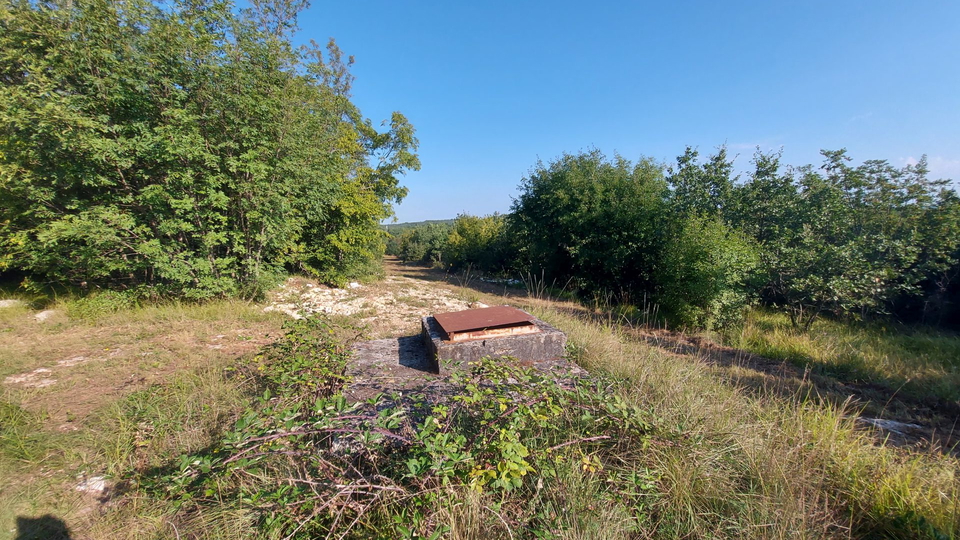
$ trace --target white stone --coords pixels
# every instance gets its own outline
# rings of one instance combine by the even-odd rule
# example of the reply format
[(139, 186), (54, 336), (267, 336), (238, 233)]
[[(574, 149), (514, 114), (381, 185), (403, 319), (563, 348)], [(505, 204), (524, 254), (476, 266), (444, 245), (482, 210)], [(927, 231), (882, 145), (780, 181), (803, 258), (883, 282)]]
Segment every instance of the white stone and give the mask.
[(0, 301), (0, 308), (8, 308), (24, 306), (26, 304), (20, 300), (14, 299), (5, 299)]
[(46, 377), (46, 374), (52, 373), (52, 370), (45, 368), (39, 368), (32, 371), (18, 375), (7, 376), (4, 380), (4, 384), (19, 384), (25, 387), (32, 388), (43, 388), (54, 384), (58, 381), (54, 379)]
[(106, 490), (106, 480), (100, 476), (94, 476), (80, 482), (76, 487), (76, 491), (86, 492), (101, 493)]
[(57, 310), (45, 310), (40, 312), (35, 315), (35, 319), (39, 322), (43, 322), (47, 320), (56, 314), (57, 314)]
[(88, 359), (84, 356), (76, 356), (66, 359), (60, 360), (57, 362), (57, 366), (72, 367), (82, 363), (85, 363)]

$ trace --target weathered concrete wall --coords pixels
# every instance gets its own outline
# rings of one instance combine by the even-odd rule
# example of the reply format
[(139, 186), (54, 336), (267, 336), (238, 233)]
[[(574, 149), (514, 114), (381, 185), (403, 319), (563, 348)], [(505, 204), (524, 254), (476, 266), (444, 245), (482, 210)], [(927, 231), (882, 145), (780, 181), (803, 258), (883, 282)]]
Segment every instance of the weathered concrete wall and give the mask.
[(495, 357), (513, 356), (517, 358), (521, 364), (532, 366), (542, 362), (552, 362), (562, 358), (565, 352), (566, 337), (564, 333), (542, 321), (534, 317), (533, 322), (541, 331), (536, 333), (457, 342), (444, 341), (445, 334), (440, 326), (432, 316), (422, 317), (422, 336), (429, 355), (436, 360), (441, 374), (445, 374), (452, 370), (465, 369), (467, 363), (476, 361), (486, 356)]

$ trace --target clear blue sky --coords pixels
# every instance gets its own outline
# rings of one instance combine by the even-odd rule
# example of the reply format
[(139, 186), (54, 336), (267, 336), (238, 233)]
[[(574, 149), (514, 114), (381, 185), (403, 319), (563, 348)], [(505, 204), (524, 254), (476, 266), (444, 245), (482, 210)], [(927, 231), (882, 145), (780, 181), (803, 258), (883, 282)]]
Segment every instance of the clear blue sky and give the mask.
[(670, 163), (690, 144), (707, 154), (722, 143), (739, 156), (735, 165), (746, 170), (754, 147), (784, 150), (784, 160), (791, 164), (819, 163), (819, 150), (845, 147), (856, 161), (878, 158), (900, 165), (928, 154), (933, 176), (960, 179), (960, 1), (851, 1), (551, 2), (354, 0), (331, 2), (316, 1), (300, 18), (298, 40), (335, 38), (346, 54), (356, 56), (354, 102), (376, 123), (399, 109), (416, 127), (423, 167), (402, 179), (411, 192), (397, 210), (399, 222), (449, 218), (463, 211), (479, 215), (508, 210), (520, 180), (538, 160), (593, 147), (632, 159), (647, 156)]

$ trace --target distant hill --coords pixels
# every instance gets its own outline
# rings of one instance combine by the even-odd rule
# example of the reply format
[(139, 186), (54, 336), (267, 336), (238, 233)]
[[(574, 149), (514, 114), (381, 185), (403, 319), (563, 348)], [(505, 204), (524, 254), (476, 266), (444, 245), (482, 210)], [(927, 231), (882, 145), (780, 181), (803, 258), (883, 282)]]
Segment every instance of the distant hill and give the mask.
[(454, 223), (455, 219), (451, 218), (452, 219), (438, 220), (430, 220), (415, 222), (409, 222), (389, 224), (381, 224), (381, 227), (388, 232), (392, 234), (397, 234), (406, 230), (433, 224), (450, 225)]

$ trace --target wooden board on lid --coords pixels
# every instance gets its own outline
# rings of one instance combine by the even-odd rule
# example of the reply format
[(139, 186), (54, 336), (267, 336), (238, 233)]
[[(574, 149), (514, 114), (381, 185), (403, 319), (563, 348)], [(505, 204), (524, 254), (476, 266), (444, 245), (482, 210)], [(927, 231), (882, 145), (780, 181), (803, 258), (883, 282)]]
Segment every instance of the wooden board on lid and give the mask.
[(434, 318), (447, 335), (449, 341), (460, 341), (539, 332), (539, 328), (534, 324), (532, 316), (518, 309), (506, 306), (486, 308), (447, 313), (435, 314)]

